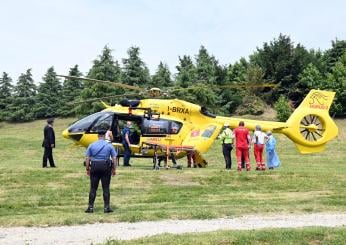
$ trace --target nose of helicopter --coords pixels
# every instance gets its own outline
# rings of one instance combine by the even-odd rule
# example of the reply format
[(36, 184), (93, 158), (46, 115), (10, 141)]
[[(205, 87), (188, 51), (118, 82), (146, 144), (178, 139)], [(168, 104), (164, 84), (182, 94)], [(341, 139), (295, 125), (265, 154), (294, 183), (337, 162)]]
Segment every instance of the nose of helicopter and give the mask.
[(63, 137), (67, 139), (69, 139), (69, 133), (67, 129), (65, 129), (62, 133)]

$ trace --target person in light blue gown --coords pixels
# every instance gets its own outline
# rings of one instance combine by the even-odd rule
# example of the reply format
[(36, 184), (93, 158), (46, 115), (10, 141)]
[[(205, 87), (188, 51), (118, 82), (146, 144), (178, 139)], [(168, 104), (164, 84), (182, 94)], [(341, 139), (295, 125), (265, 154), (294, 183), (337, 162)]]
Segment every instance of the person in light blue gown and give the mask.
[(273, 169), (279, 167), (280, 165), (280, 161), (275, 149), (276, 144), (276, 140), (272, 134), (271, 130), (267, 132), (266, 147), (266, 154), (267, 166), (269, 169)]

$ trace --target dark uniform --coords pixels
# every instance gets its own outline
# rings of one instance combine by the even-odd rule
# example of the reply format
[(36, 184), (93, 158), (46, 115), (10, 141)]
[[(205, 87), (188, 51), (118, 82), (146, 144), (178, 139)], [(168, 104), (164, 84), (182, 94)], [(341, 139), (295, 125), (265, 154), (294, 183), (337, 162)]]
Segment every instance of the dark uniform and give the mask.
[(90, 184), (89, 203), (88, 208), (85, 212), (92, 213), (93, 211), (94, 203), (99, 182), (101, 180), (103, 192), (104, 206), (104, 213), (111, 212), (113, 211), (110, 208), (110, 190), (109, 188), (111, 179), (112, 171), (114, 176), (115, 172), (115, 168), (114, 165), (110, 159), (110, 157), (115, 158), (117, 154), (112, 145), (102, 138), (89, 146), (86, 152), (86, 156), (91, 159), (91, 163), (89, 167), (87, 163), (87, 171), (90, 170)]
[(55, 134), (52, 125), (54, 121), (53, 119), (48, 119), (47, 122), (48, 124), (45, 126), (44, 131), (44, 138), (42, 143), (42, 147), (44, 147), (44, 152), (42, 164), (43, 168), (46, 168), (47, 166), (47, 160), (49, 160), (50, 166), (51, 167), (56, 167), (54, 162), (52, 149), (55, 147)]
[(122, 142), (124, 149), (124, 161), (123, 165), (126, 166), (131, 166), (129, 162), (130, 160), (131, 154), (131, 150), (129, 145), (125, 138), (126, 134), (129, 138), (130, 141), (130, 136), (131, 132), (129, 127), (125, 126), (125, 127), (122, 132)]

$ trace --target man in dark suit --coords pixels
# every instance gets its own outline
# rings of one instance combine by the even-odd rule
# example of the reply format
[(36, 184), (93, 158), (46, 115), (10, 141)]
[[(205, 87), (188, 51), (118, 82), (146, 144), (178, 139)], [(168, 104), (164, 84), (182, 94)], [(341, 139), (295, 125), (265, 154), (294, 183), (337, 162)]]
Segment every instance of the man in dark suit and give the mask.
[(52, 149), (55, 148), (55, 135), (53, 127), (54, 120), (53, 118), (49, 118), (48, 120), (47, 118), (47, 124), (44, 129), (44, 139), (42, 145), (44, 148), (43, 163), (42, 161), (43, 168), (46, 168), (47, 166), (47, 160), (49, 160), (50, 166), (51, 167), (56, 167), (54, 163), (53, 154)]

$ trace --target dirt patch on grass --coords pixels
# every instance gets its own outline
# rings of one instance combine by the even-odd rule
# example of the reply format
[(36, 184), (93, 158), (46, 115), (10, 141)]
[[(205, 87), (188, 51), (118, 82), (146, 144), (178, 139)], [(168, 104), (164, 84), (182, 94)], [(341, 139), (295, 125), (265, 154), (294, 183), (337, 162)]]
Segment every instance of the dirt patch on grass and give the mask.
[(70, 173), (65, 175), (64, 178), (78, 178), (82, 177), (86, 175), (83, 171), (83, 173), (81, 172), (78, 172), (74, 173)]
[(54, 189), (59, 190), (65, 188), (66, 188), (66, 185), (64, 183), (60, 183), (54, 182), (55, 183), (48, 182), (46, 186), (50, 189)]
[(166, 184), (174, 186), (198, 186), (201, 184), (198, 182), (193, 181), (192, 177), (183, 175), (167, 174), (165, 175), (160, 176), (160, 179), (166, 183)]
[(306, 192), (290, 192), (270, 193), (250, 193), (249, 192), (248, 197), (258, 199), (267, 199), (278, 198), (293, 199), (297, 200), (300, 199), (309, 199), (317, 197), (326, 196), (333, 194), (333, 192), (331, 191), (310, 191)]

